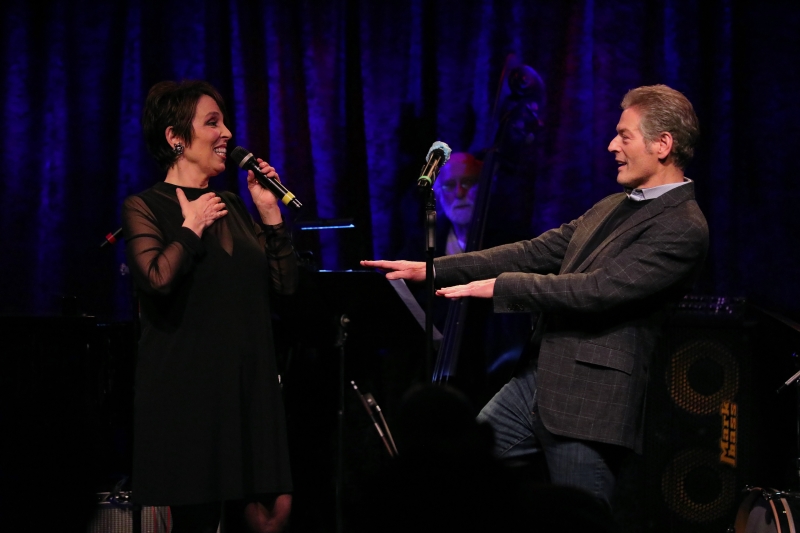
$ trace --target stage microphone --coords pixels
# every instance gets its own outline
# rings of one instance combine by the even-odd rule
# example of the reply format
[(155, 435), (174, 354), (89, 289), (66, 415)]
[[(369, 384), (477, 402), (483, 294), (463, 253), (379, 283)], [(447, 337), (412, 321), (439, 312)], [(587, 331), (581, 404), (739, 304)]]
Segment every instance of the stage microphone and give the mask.
[(303, 206), (292, 193), (280, 182), (263, 174), (254, 155), (241, 146), (237, 146), (230, 154), (233, 160), (237, 163), (240, 168), (253, 171), (256, 179), (262, 187), (271, 191), (283, 204), (298, 210)]
[(441, 168), (449, 159), (452, 151), (446, 143), (439, 141), (435, 141), (431, 147), (426, 157), (426, 164), (423, 168), (417, 184), (421, 188), (427, 188), (432, 186), (437, 174)]
[(382, 412), (382, 411), (374, 398), (371, 393), (367, 393), (363, 395), (363, 397), (369, 407), (373, 407), (377, 411), (382, 423), (389, 441), (394, 451), (395, 455), (399, 454), (395, 443), (388, 425)]
[(394, 457), (396, 453), (390, 445), (380, 425), (373, 415), (371, 407), (364, 395), (362, 395), (355, 382), (351, 380), (351, 384), (358, 395), (374, 426), (378, 434), (385, 446), (390, 456)]
[(123, 229), (121, 227), (111, 233), (108, 233), (103, 240), (99, 246), (99, 248), (103, 248), (109, 245), (112, 245), (116, 243)]

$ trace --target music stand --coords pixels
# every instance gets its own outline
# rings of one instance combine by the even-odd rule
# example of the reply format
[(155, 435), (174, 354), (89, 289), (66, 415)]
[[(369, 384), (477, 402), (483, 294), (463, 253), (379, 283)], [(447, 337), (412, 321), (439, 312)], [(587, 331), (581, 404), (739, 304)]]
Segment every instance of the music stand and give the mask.
[[(335, 317), (346, 313), (352, 323), (348, 326), (348, 345), (349, 349), (378, 350), (387, 346), (413, 346), (424, 341), (425, 314), (403, 280), (387, 280), (384, 274), (373, 271), (354, 271), (323, 271), (302, 273), (299, 292), (282, 303), (283, 314), (292, 321), (288, 325), (295, 331), (294, 336), (300, 338), (305, 345), (312, 344), (316, 347), (330, 346), (334, 335)], [(437, 329), (433, 333), (435, 344), (441, 340), (441, 334)]]
[[(371, 271), (331, 271), (303, 272), (297, 294), (283, 302), (280, 313), (281, 335), (289, 334), (292, 358), (283, 376), (288, 418), (303, 422), (291, 428), (296, 432), (293, 441), (300, 449), (293, 452), (294, 457), (309, 456), (293, 464), (315, 470), (313, 478), (318, 487), (320, 465), (312, 466), (319, 452), (319, 442), (335, 432), (337, 442), (342, 443), (345, 418), (345, 385), (354, 380), (378, 398), (390, 418), (393, 404), (399, 404), (400, 397), (412, 384), (428, 382), (423, 362), (425, 350), (425, 315), (403, 280), (389, 281), (384, 274)], [(335, 459), (337, 529), (341, 528), (343, 446), (339, 444)], [(296, 492), (303, 493), (303, 474), (296, 476)], [(335, 418), (329, 409), (338, 404), (334, 425), (329, 423)], [(441, 332), (434, 331), (434, 341), (441, 340)]]

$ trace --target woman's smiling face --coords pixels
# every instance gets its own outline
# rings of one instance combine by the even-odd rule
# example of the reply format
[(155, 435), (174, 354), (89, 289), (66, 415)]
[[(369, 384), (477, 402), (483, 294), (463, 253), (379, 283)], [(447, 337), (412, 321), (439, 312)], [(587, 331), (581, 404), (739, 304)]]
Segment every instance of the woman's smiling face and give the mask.
[(192, 122), (193, 136), (190, 144), (186, 143), (183, 158), (186, 162), (196, 167), (204, 175), (210, 177), (218, 175), (224, 171), (227, 154), (227, 144), (232, 134), (225, 125), (223, 115), (216, 101), (208, 95), (202, 95), (197, 103), (195, 114)]

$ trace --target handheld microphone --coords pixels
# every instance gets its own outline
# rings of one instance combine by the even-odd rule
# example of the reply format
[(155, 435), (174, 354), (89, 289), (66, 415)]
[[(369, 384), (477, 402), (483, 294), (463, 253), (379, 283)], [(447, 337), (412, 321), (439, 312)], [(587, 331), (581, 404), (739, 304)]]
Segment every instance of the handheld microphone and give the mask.
[(230, 154), (230, 155), (240, 168), (253, 171), (256, 179), (262, 187), (271, 191), (283, 204), (298, 210), (302, 207), (302, 203), (280, 182), (263, 174), (253, 154), (241, 146), (237, 146)]
[(439, 141), (435, 141), (431, 147), (426, 157), (426, 163), (421, 172), (417, 185), (423, 188), (431, 187), (440, 169), (449, 159), (452, 151), (446, 143)]

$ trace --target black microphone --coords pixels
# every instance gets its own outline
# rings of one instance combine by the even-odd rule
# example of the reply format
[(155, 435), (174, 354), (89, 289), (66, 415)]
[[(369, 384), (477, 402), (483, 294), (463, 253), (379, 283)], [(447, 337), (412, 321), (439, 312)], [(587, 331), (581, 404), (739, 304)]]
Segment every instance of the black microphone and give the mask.
[(431, 147), (426, 157), (426, 164), (423, 168), (417, 183), (418, 187), (424, 188), (431, 187), (440, 169), (449, 159), (452, 151), (446, 143), (439, 141), (435, 141)]
[(371, 407), (367, 399), (361, 393), (354, 381), (351, 380), (351, 384), (358, 395), (374, 426), (378, 434), (385, 446), (390, 456), (394, 457), (396, 453), (392, 448), (386, 438), (386, 437), (379, 424), (373, 415)]
[(241, 146), (237, 146), (230, 154), (233, 160), (237, 163), (240, 168), (253, 171), (256, 179), (262, 187), (271, 191), (283, 204), (298, 210), (302, 207), (302, 203), (280, 182), (263, 174), (254, 155)]
[(380, 418), (386, 434), (391, 445), (394, 450), (395, 455), (399, 454), (395, 443), (388, 425), (383, 414), (381, 409), (374, 398), (371, 393), (367, 393), (363, 395), (363, 397), (369, 407), (373, 407), (377, 411)]

